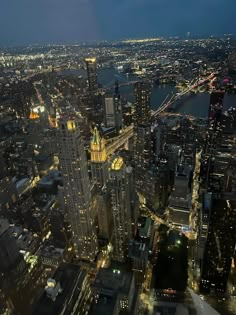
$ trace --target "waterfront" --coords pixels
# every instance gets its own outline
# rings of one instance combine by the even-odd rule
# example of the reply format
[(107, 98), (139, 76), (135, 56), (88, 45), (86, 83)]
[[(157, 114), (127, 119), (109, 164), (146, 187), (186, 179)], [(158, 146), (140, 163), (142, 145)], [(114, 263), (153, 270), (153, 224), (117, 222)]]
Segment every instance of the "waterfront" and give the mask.
[[(205, 118), (208, 114), (208, 110), (210, 95), (206, 92), (202, 93), (199, 93), (189, 98), (186, 98), (178, 108), (177, 112), (190, 115), (197, 117), (201, 117)], [(114, 84), (115, 80), (118, 80), (120, 84), (127, 82), (141, 79), (132, 75), (128, 76), (119, 72), (112, 68), (104, 68), (98, 70), (98, 80), (101, 85), (105, 87), (110, 87)], [(151, 106), (153, 110), (157, 109), (162, 103), (168, 94), (177, 92), (175, 86), (169, 85), (157, 85), (152, 88), (151, 102)], [(133, 85), (128, 85), (120, 88), (121, 95), (129, 101), (132, 102), (133, 100)], [(231, 107), (236, 107), (236, 95), (226, 95), (224, 102), (224, 108), (225, 110)], [(76, 75), (80, 75), (86, 77), (86, 70), (65, 70), (60, 74), (67, 75), (72, 74)], [(112, 92), (112, 88), (110, 91)]]

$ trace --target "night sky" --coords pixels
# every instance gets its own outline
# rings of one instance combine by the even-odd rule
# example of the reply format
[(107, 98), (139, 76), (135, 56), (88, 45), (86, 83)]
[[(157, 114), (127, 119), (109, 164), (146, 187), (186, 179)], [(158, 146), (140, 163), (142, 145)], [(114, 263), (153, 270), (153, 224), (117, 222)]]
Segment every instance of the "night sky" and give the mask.
[(161, 36), (185, 36), (188, 31), (193, 35), (220, 35), (226, 33), (236, 33), (236, 20), (235, 16), (236, 8), (236, 0), (0, 0), (0, 45), (12, 45), (32, 43), (63, 42), (72, 42), (84, 40), (93, 40), (135, 38), (139, 38)]

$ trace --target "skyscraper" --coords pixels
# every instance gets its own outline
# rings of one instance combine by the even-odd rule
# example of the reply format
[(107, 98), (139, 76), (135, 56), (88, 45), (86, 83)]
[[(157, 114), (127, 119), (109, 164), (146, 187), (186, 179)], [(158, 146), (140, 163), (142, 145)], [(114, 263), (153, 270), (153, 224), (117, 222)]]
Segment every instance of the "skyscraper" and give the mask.
[(113, 96), (107, 96), (105, 99), (105, 123), (106, 127), (114, 127), (118, 133), (122, 128), (122, 108), (119, 90), (118, 82), (116, 82), (115, 88), (115, 92)]
[(134, 86), (134, 108), (135, 106), (134, 113), (134, 122), (135, 126), (143, 126), (150, 125), (151, 113), (150, 103), (151, 91), (150, 84), (145, 82), (136, 82)]
[(124, 261), (127, 253), (128, 247), (128, 242), (131, 236), (131, 197), (129, 183), (129, 177), (127, 173), (129, 169), (127, 170), (123, 160), (121, 157), (116, 157), (113, 161), (111, 166), (110, 177), (111, 199), (112, 205), (113, 227), (114, 225), (113, 240), (114, 249), (113, 253), (114, 259), (120, 261)]
[(208, 132), (212, 133), (211, 141), (208, 145), (205, 154), (208, 159), (207, 187), (208, 191), (212, 193), (212, 201), (209, 216), (209, 226), (207, 232), (203, 258), (201, 261), (201, 274), (200, 291), (209, 293), (208, 292), (224, 294), (227, 290), (227, 284), (234, 255), (236, 242), (235, 234), (236, 218), (236, 202), (234, 186), (235, 176), (233, 169), (235, 169), (235, 152), (236, 118), (236, 111), (232, 109), (221, 115), (219, 122), (216, 126), (215, 132), (213, 132), (210, 125)]
[(146, 197), (145, 186), (146, 188), (145, 182), (147, 178), (147, 172), (150, 164), (151, 156), (151, 120), (150, 97), (151, 93), (150, 84), (143, 82), (137, 82), (134, 87), (134, 150), (135, 172), (135, 179), (137, 190), (140, 194)]
[[(26, 283), (25, 274), (27, 271), (27, 266), (24, 260), (23, 256), (19, 251), (15, 238), (10, 234), (9, 229), (9, 225), (6, 219), (0, 219), (0, 295), (4, 295), (6, 301), (9, 309), (9, 313), (20, 314), (28, 314), (20, 311), (25, 310), (25, 306), (22, 302), (24, 295), (24, 288), (21, 281), (24, 280), (24, 284)], [(20, 295), (19, 290), (21, 290)], [(21, 297), (19, 298), (19, 294)]]
[(73, 242), (75, 254), (77, 258), (93, 261), (97, 251), (97, 240), (94, 223), (95, 217), (95, 213), (92, 202), (86, 155), (81, 137), (77, 119), (74, 117), (72, 118), (61, 118), (59, 121), (58, 137), (59, 147), (59, 156), (60, 166), (63, 174), (64, 190), (64, 200), (68, 215), (71, 225)]
[(112, 233), (113, 225), (112, 217), (111, 204), (111, 198), (110, 193), (106, 186), (104, 186), (97, 195), (96, 197), (97, 201), (98, 217), (98, 226), (99, 230), (98, 233), (98, 237), (103, 240), (110, 241)]
[(87, 74), (89, 86), (90, 91), (96, 91), (97, 87), (98, 87), (97, 76), (97, 69), (96, 58), (86, 58), (85, 61), (87, 70)]
[(204, 255), (202, 270), (201, 274), (200, 291), (215, 294), (224, 294), (227, 290), (227, 284), (230, 272), (232, 261), (235, 251), (236, 214), (236, 200), (227, 200), (228, 196), (221, 195), (220, 199), (216, 198), (213, 201), (210, 219), (210, 223)]
[(205, 145), (204, 154), (203, 156), (205, 159), (204, 163), (202, 163), (202, 168), (206, 167), (205, 168), (204, 171), (206, 175), (205, 181), (206, 185), (209, 185), (209, 179), (210, 171), (213, 165), (215, 151), (217, 144), (218, 143), (220, 139), (219, 135), (221, 132), (222, 110), (223, 108), (224, 92), (222, 91), (215, 91), (211, 93), (210, 100), (208, 115), (208, 125), (207, 129)]

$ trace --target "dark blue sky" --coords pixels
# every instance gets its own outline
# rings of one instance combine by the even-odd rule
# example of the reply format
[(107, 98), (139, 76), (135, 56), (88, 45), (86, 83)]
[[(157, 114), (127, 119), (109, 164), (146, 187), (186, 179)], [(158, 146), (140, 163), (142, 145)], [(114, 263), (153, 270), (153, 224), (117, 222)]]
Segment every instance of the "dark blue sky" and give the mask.
[(235, 16), (236, 8), (236, 0), (0, 0), (0, 45), (10, 44), (11, 45), (17, 44), (51, 42), (68, 42), (84, 40), (136, 38), (149, 37), (163, 35), (184, 35), (189, 31), (195, 35), (201, 35), (231, 33), (236, 33), (236, 20)]

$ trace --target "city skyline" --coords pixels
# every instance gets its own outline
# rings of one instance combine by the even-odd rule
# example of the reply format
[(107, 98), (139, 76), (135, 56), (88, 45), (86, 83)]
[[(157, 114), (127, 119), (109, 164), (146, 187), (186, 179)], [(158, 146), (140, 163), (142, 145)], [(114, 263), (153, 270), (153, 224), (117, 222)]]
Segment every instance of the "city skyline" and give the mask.
[[(156, 314), (195, 315), (236, 315), (236, 76), (236, 37), (195, 39), (187, 32), (183, 38), (155, 38), (75, 45), (35, 45), (0, 49), (0, 220), (0, 314), (17, 315), (56, 315), (60, 314), (89, 315), (152, 315)], [(135, 1), (141, 7), (145, 2)], [(135, 2), (126, 0), (122, 5)], [(107, 1), (101, 0), (103, 6)]]
[[(94, 0), (82, 0), (78, 1), (72, 0), (65, 2), (61, 0), (57, 1), (53, 0), (49, 1), (43, 0), (38, 3), (32, 3), (28, 0), (16, 1), (7, 1), (3, 0), (0, 5), (0, 46), (9, 45), (18, 45), (42, 43), (56, 43), (101, 40), (119, 40), (129, 38), (141, 38), (165, 36), (180, 36), (185, 37), (188, 33), (193, 36), (205, 36), (215, 35), (232, 34), (236, 28), (236, 22), (233, 16), (236, 7), (236, 3), (232, 0), (221, 1), (219, 0), (199, 1), (195, 3), (191, 3), (185, 0), (178, 2), (171, 0), (167, 2), (160, 0), (156, 1), (150, 0), (146, 1), (138, 0), (119, 1), (109, 0), (100, 1)], [(168, 17), (168, 23), (166, 23), (166, 17)]]

